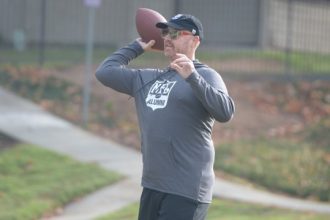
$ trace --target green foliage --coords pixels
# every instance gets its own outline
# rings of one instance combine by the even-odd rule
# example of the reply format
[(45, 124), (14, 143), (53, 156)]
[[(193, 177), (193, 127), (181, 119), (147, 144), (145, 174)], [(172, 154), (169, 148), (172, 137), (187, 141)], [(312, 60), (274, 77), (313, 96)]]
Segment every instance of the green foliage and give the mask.
[(288, 210), (280, 209), (269, 207), (256, 205), (248, 204), (237, 202), (222, 200), (214, 200), (209, 210), (208, 220), (259, 220), (257, 219), (264, 220), (264, 219), (271, 220), (325, 220), (329, 216), (323, 215), (319, 215), (311, 213), (300, 213)]
[(330, 167), (325, 152), (317, 148), (314, 148), (307, 144), (296, 143), (287, 141), (259, 139), (251, 141), (240, 141), (233, 143), (220, 145), (216, 150), (215, 168), (250, 180), (257, 184), (261, 185), (273, 190), (285, 192), (292, 195), (303, 197), (315, 197), (321, 200), (330, 201)]
[[(81, 116), (82, 96), (82, 88), (79, 86), (64, 80), (57, 78), (50, 74), (44, 69), (39, 69), (32, 66), (28, 66), (16, 67), (8, 65), (1, 70), (0, 71), (0, 86), (12, 91), (23, 97), (31, 100), (41, 105), (46, 109), (74, 123), (80, 123)], [(90, 122), (101, 124), (108, 127), (113, 127), (115, 124), (115, 117), (112, 103), (110, 102), (103, 103), (103, 100), (92, 95), (91, 94), (90, 111), (98, 112), (98, 114), (91, 115)]]
[(104, 108), (102, 110), (104, 111), (100, 111), (99, 115), (98, 113), (98, 117), (97, 121), (98, 121), (103, 125), (110, 128), (115, 126), (115, 116), (114, 112), (113, 103), (111, 101), (107, 101), (109, 102), (104, 103)]
[(251, 53), (251, 57), (255, 57), (263, 59), (272, 60), (278, 61), (283, 63), (284, 65), (288, 62), (294, 72), (299, 73), (317, 73), (330, 74), (330, 55), (326, 54), (313, 53), (305, 52), (292, 52), (288, 54), (284, 51), (278, 51), (270, 50), (268, 51), (255, 51)]
[[(54, 45), (52, 46), (46, 46), (44, 53), (44, 59), (45, 61), (43, 67), (47, 68), (56, 69), (66, 69), (75, 65), (79, 63), (84, 63), (85, 59), (85, 47), (72, 46)], [(17, 66), (28, 65), (36, 67), (40, 64), (38, 62), (40, 54), (39, 48), (35, 47), (30, 47), (24, 51), (18, 52), (13, 49), (9, 48), (2, 48), (0, 51), (0, 64), (11, 64)], [(93, 54), (94, 61), (98, 63), (113, 51), (113, 48), (100, 47), (96, 47)]]
[(314, 144), (312, 145), (316, 148), (324, 149), (323, 150), (328, 154), (330, 154), (330, 139), (329, 135), (330, 127), (330, 116), (323, 118), (318, 122), (314, 124), (313, 124), (306, 129), (305, 133), (307, 141)]
[[(201, 48), (198, 52), (198, 58), (202, 61), (207, 63), (211, 61), (235, 61), (240, 60), (251, 61), (255, 60), (276, 62), (283, 67), (288, 61), (294, 73), (298, 73), (315, 74), (313, 73), (330, 74), (330, 55), (328, 54), (301, 52), (291, 52), (288, 57), (285, 51), (275, 50), (241, 50), (210, 50), (210, 48)], [(45, 50), (45, 62), (44, 67), (55, 69), (64, 69), (77, 64), (78, 63), (83, 63), (85, 58), (85, 52), (83, 47), (73, 46), (65, 46), (55, 45), (53, 46), (48, 46)], [(4, 49), (0, 50), (0, 63), (19, 65), (27, 65), (38, 66), (39, 53), (38, 48), (30, 48), (22, 52), (18, 52), (12, 49)], [(164, 55), (160, 52), (155, 53), (146, 53), (133, 62), (136, 66), (151, 66), (153, 67), (166, 66), (168, 62), (164, 62)], [(95, 47), (93, 55), (94, 55), (93, 59), (95, 63), (101, 62), (104, 58), (116, 49), (112, 47)]]
[(43, 75), (36, 69), (30, 69), (28, 73), (23, 69), (19, 69), (18, 72), (2, 71), (0, 73), (0, 84), (10, 90), (16, 92), (20, 95), (27, 98), (37, 101), (41, 99), (56, 100), (60, 100), (64, 102), (68, 101), (73, 98), (73, 96), (79, 95), (80, 91), (77, 89), (72, 92), (69, 92), (72, 87), (73, 86), (69, 83), (51, 76)]
[[(326, 54), (313, 53), (303, 52), (292, 52), (287, 55), (285, 51), (275, 50), (243, 50), (215, 51), (211, 52), (208, 50), (201, 50), (198, 54), (201, 60), (206, 62), (214, 60), (224, 61), (225, 60), (229, 61), (241, 60), (250, 61), (252, 62), (256, 60), (261, 61), (271, 61), (276, 62), (284, 68), (285, 65), (289, 64), (291, 69), (294, 73), (312, 74), (314, 73), (329, 74), (330, 72), (330, 55)], [(236, 64), (239, 65), (239, 62)]]
[(109, 185), (120, 178), (118, 174), (105, 171), (93, 164), (83, 164), (73, 160), (68, 157), (56, 154), (52, 152), (29, 145), (20, 145), (15, 147), (10, 148), (0, 151), (0, 219), (8, 220), (17, 219), (31, 220), (39, 218), (43, 215), (52, 212), (57, 208), (79, 197), (95, 190), (105, 185)]

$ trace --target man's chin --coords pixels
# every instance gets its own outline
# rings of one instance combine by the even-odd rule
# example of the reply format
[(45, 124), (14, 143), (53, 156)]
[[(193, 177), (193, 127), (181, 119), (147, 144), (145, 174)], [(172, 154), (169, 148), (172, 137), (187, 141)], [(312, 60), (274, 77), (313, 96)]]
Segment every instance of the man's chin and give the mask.
[(165, 47), (164, 50), (164, 55), (169, 58), (171, 59), (173, 59), (171, 58), (175, 56), (175, 52), (170, 48)]

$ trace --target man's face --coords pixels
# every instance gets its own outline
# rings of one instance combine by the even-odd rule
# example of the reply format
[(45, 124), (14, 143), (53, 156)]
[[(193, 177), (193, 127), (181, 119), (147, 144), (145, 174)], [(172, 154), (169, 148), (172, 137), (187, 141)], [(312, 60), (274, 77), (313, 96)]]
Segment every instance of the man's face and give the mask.
[(164, 44), (164, 55), (172, 60), (175, 59), (177, 53), (187, 54), (194, 46), (193, 39), (194, 41), (194, 37), (191, 32), (182, 30), (178, 30), (170, 28), (168, 29), (164, 29), (162, 30), (163, 34)]

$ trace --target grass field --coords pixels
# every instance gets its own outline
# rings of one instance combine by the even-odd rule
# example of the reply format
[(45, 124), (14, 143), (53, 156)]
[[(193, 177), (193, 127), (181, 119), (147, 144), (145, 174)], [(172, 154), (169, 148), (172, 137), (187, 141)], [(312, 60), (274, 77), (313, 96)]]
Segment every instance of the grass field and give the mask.
[[(2, 181), (0, 183), (0, 220), (27, 220), (38, 219), (42, 216), (48, 216), (52, 214), (56, 208), (60, 207), (77, 198), (97, 189), (105, 184), (110, 184), (119, 179), (119, 175), (111, 173), (102, 170), (94, 165), (79, 163), (68, 158), (31, 145), (20, 144), (13, 147), (6, 148), (0, 151), (0, 177)], [(312, 213), (303, 213), (269, 207), (215, 199), (210, 208), (208, 216), (208, 220), (285, 220), (326, 220), (329, 216)], [(100, 220), (137, 220), (138, 204), (133, 204), (116, 212), (98, 219)]]
[(94, 191), (105, 185), (109, 185), (120, 179), (120, 175), (103, 170), (95, 165), (91, 164), (83, 164), (61, 155), (33, 146), (24, 144), (20, 144), (13, 147), (0, 148), (0, 220), (33, 220), (51, 214), (58, 208), (86, 194)]
[[(264, 62), (266, 66), (268, 62), (275, 62), (280, 65), (279, 70), (274, 71), (280, 74), (288, 68), (294, 73), (330, 75), (330, 55), (324, 54), (301, 52), (293, 52), (288, 55), (284, 51), (274, 50), (260, 50), (256, 49), (244, 50), (210, 50), (205, 48), (198, 51), (197, 56), (201, 61), (206, 63), (215, 61), (220, 63), (230, 61), (232, 62), (237, 61), (234, 65), (240, 65), (240, 60)], [(85, 59), (85, 52), (84, 47), (78, 47), (70, 46), (66, 47), (56, 46), (48, 46), (44, 53), (44, 67), (61, 69), (69, 67), (79, 63), (83, 63)], [(0, 66), (4, 64), (23, 65), (38, 65), (40, 53), (37, 48), (30, 48), (22, 52), (18, 52), (9, 48), (0, 50)], [(167, 61), (163, 56), (161, 52), (156, 53), (147, 53), (132, 62), (138, 66), (150, 66), (154, 67), (167, 65)], [(112, 47), (96, 47), (94, 51), (93, 61), (97, 64), (116, 49)], [(270, 68), (269, 72), (274, 72)], [(265, 73), (263, 69), (261, 73)]]
[[(232, 201), (222, 200), (215, 199), (210, 207), (208, 214), (207, 220), (326, 220), (330, 217), (328, 215), (324, 215), (312, 213), (304, 213), (287, 210), (248, 204), (237, 202)], [(106, 216), (102, 217), (97, 220), (136, 220), (138, 213), (138, 204), (133, 204), (122, 209), (116, 212)]]
[[(216, 169), (251, 180), (255, 184), (279, 192), (307, 198), (329, 201), (330, 197), (329, 143), (328, 132), (329, 125), (328, 120), (323, 123), (313, 125), (305, 131), (304, 138), (297, 142), (293, 142), (286, 140), (274, 140), (257, 137), (253, 140), (235, 142), (218, 146), (216, 150)], [(101, 170), (94, 166), (80, 164), (58, 155), (47, 156), (51, 152), (46, 152), (32, 146), (20, 145), (21, 146), (0, 151), (0, 219), (34, 219), (39, 216), (52, 212), (55, 207), (59, 207), (71, 200), (118, 179), (117, 175), (113, 175)], [(0, 50), (0, 70), (3, 63), (10, 64), (8, 71), (0, 71), (0, 81), (1, 85), (44, 106), (52, 104), (50, 110), (60, 107), (59, 115), (73, 121), (79, 113), (81, 88), (53, 77), (47, 78), (43, 71), (34, 67), (37, 63), (37, 50), (20, 53), (13, 51)], [(290, 212), (290, 211), (215, 200), (210, 210), (209, 220), (224, 219), (252, 220), (271, 219), (292, 220), (329, 219), (320, 215)], [(325, 55), (296, 53), (291, 55), (292, 68), (299, 72), (330, 74), (330, 57)], [(51, 48), (46, 51), (46, 60), (45, 67), (50, 68), (65, 69), (83, 61), (84, 57), (83, 50), (75, 48), (59, 49)], [(249, 52), (213, 53), (200, 53), (201, 59), (210, 61), (243, 59), (264, 59), (285, 63), (286, 55), (280, 52), (261, 51), (253, 53)], [(137, 205), (135, 204), (103, 219), (119, 219), (123, 220), (136, 219)], [(142, 66), (151, 62), (155, 65), (162, 65), (161, 55), (145, 54), (134, 63)], [(102, 102), (98, 104), (97, 117), (111, 121), (111, 105), (106, 113), (101, 112), (107, 109)], [(105, 48), (95, 50), (94, 62), (99, 62), (113, 50)], [(16, 69), (16, 65), (28, 65)], [(60, 189), (64, 193), (55, 193)], [(53, 175), (48, 175), (50, 169)], [(89, 177), (96, 174), (95, 178)]]
[(256, 139), (252, 141), (240, 141), (222, 145), (217, 148), (216, 153), (215, 168), (252, 181), (265, 187), (271, 190), (284, 192), (296, 196), (307, 198), (315, 198), (319, 200), (329, 201), (330, 197), (330, 169), (327, 152), (323, 150), (313, 147), (309, 144), (296, 143), (291, 141), (283, 140)]
[[(257, 138), (253, 140), (245, 141), (239, 141), (221, 145), (216, 147), (216, 155), (215, 168), (230, 174), (248, 179), (256, 184), (278, 192), (282, 192), (296, 196), (307, 198), (314, 198), (320, 200), (329, 201), (330, 197), (329, 138), (328, 139), (329, 118), (325, 118), (319, 123), (304, 127), (305, 132), (299, 142), (292, 142), (284, 140), (273, 140), (269, 138)], [(79, 123), (79, 108), (81, 105), (81, 90), (77, 85), (52, 77), (46, 77), (38, 69), (30, 68), (10, 68), (0, 72), (0, 85), (20, 95), (43, 105), (51, 105), (50, 110), (75, 123)], [(98, 113), (89, 115), (94, 122), (115, 128), (111, 107), (113, 103), (105, 103), (100, 100), (93, 98), (91, 104), (92, 113)], [(323, 102), (323, 98), (312, 99), (313, 102)], [(327, 93), (325, 92), (315, 94), (318, 95)]]

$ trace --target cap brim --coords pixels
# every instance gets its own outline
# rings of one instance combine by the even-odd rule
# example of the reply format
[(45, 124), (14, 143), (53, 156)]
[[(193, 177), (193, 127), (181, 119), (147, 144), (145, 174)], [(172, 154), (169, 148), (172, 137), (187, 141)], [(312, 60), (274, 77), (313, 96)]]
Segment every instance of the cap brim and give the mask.
[(168, 28), (167, 22), (158, 22), (157, 24), (156, 22), (156, 27), (161, 29), (165, 29)]
[(170, 22), (158, 22), (160, 23), (156, 23), (156, 27), (161, 29), (165, 29), (169, 27), (180, 30), (184, 29), (184, 28), (174, 23)]

